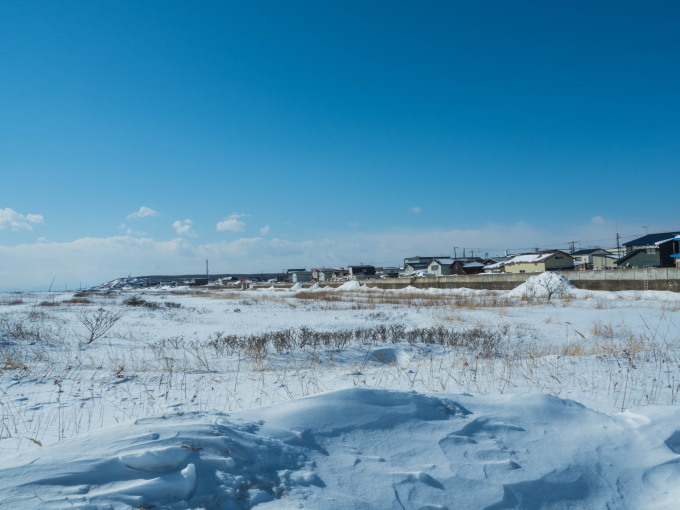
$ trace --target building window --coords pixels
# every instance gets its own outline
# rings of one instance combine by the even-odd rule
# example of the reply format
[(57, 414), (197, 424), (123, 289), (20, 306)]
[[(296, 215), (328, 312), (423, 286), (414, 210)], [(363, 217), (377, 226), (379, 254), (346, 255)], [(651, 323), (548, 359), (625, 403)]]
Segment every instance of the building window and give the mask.
[(656, 249), (654, 248), (647, 248), (646, 250), (646, 254), (648, 254), (652, 255), (656, 253)]

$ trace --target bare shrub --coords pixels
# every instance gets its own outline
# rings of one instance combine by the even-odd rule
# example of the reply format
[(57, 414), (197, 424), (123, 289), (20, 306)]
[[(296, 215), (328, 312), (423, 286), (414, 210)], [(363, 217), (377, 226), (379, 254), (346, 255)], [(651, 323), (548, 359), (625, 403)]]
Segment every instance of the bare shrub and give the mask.
[(297, 349), (312, 350), (322, 349), (341, 350), (353, 343), (374, 345), (390, 343), (394, 344), (404, 341), (412, 345), (421, 344), (439, 345), (466, 349), (483, 357), (489, 357), (501, 354), (501, 341), (509, 335), (509, 326), (485, 327), (477, 327), (461, 330), (442, 327), (418, 328), (409, 330), (402, 324), (395, 323), (389, 325), (381, 324), (367, 328), (345, 329), (329, 331), (319, 331), (306, 327), (269, 332), (252, 335), (225, 335), (221, 332), (217, 332), (210, 336), (207, 344), (219, 354), (242, 351), (259, 361), (265, 358), (271, 348), (280, 355)]
[(38, 306), (47, 307), (57, 307), (61, 304), (59, 302), (52, 300), (46, 300), (39, 303), (38, 302)]
[(613, 328), (611, 324), (606, 324), (599, 322), (595, 322), (591, 329), (591, 335), (594, 336), (612, 339), (614, 338)]
[(135, 307), (145, 307), (151, 309), (158, 309), (160, 306), (156, 303), (147, 301), (143, 299), (138, 296), (131, 296), (123, 301), (124, 305)]
[(16, 292), (14, 293), (3, 294), (0, 300), (0, 305), (12, 306), (20, 305), (26, 303), (22, 297), (22, 293)]
[(555, 295), (564, 295), (569, 285), (569, 281), (563, 276), (548, 272), (541, 278), (536, 278), (534, 284), (545, 291), (548, 302)]
[(110, 311), (101, 307), (94, 311), (84, 310), (75, 314), (76, 319), (85, 327), (87, 331), (86, 344), (90, 344), (95, 340), (101, 337), (107, 333), (125, 313), (125, 310)]
[(27, 319), (15, 316), (4, 315), (0, 317), (0, 334), (1, 334), (12, 340), (29, 343), (39, 342), (47, 339), (45, 332), (38, 323)]
[(73, 297), (73, 298), (63, 301), (63, 303), (68, 304), (77, 304), (75, 305), (84, 304), (91, 304), (92, 302), (91, 300), (83, 297)]

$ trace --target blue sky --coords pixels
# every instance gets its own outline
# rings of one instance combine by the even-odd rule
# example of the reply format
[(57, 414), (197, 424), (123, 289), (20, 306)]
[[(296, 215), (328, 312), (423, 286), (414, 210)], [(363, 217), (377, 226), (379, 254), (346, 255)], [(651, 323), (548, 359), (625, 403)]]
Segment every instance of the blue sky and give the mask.
[(152, 2), (15, 2), (0, 0), (0, 172), (0, 289), (46, 287), (54, 276), (61, 285), (95, 284), (127, 273), (200, 272), (208, 257), (215, 272), (276, 271), (289, 267), (368, 263), (393, 265), (414, 254), (451, 254), (453, 246), (487, 251), (541, 247), (612, 245), (616, 230), (627, 236), (680, 228), (676, 207), (680, 157), (680, 4), (673, 2), (430, 2)]

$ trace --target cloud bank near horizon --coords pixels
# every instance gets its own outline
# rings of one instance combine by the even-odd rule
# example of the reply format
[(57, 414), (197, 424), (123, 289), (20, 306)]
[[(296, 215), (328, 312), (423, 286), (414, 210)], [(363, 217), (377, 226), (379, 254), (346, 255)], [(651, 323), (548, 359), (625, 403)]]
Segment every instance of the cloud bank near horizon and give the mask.
[[(541, 229), (524, 222), (509, 225), (491, 224), (475, 229), (393, 229), (389, 231), (330, 233), (316, 239), (290, 239), (256, 236), (203, 244), (184, 238), (165, 240), (134, 236), (88, 237), (66, 242), (39, 242), (14, 246), (0, 246), (0, 258), (4, 262), (0, 270), (0, 290), (43, 290), (55, 279), (55, 288), (90, 286), (130, 274), (135, 275), (203, 273), (205, 260), (209, 258), (212, 273), (242, 273), (279, 272), (289, 267), (346, 266), (352, 264), (400, 265), (404, 257), (417, 255), (426, 256), (453, 256), (454, 246), (461, 257), (463, 247), (476, 250), (476, 255), (494, 254), (505, 249), (530, 251), (533, 247), (567, 249), (565, 243), (573, 239), (583, 239), (583, 246), (615, 247), (613, 223), (598, 216), (588, 224), (558, 232)], [(191, 226), (184, 223), (180, 227)]]

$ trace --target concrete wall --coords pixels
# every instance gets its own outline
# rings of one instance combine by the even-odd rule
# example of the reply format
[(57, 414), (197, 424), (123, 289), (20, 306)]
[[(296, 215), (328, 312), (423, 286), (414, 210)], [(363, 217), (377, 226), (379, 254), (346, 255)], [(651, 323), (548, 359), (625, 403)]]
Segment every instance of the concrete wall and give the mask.
[[(680, 292), (680, 268), (653, 268), (649, 269), (604, 270), (596, 271), (562, 271), (557, 273), (566, 276), (575, 287), (590, 290), (608, 290), (612, 291), (629, 290), (644, 290), (646, 280), (648, 290), (666, 290)], [(383, 278), (362, 280), (362, 283), (372, 287), (388, 289), (398, 289), (410, 286), (418, 288), (464, 288), (494, 290), (511, 290), (538, 273), (505, 273), (415, 278)], [(345, 282), (323, 282), (321, 287), (337, 287)], [(268, 287), (272, 285), (263, 284), (256, 287)], [(277, 287), (288, 287), (291, 285), (277, 285)]]

